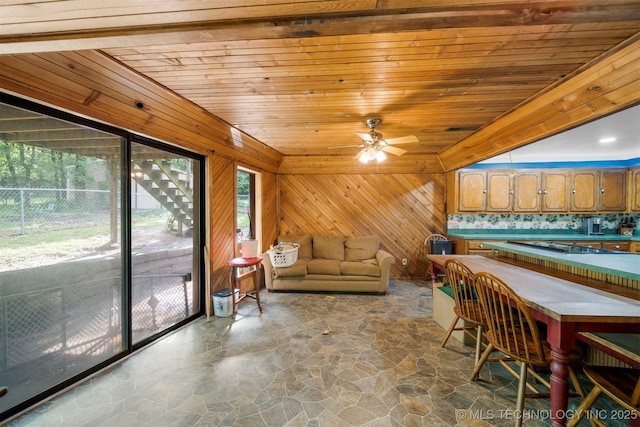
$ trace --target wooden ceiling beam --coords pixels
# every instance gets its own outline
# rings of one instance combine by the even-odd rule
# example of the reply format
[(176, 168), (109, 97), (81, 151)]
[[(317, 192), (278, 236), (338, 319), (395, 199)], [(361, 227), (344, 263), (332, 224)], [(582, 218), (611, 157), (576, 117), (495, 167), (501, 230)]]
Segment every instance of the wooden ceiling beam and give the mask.
[[(481, 5), (468, 2), (464, 5), (452, 5), (448, 2), (426, 6), (422, 4), (399, 8), (381, 2), (377, 10), (375, 0), (287, 2), (273, 5), (262, 2), (245, 7), (231, 7), (225, 10), (215, 6), (208, 9), (200, 7), (197, 14), (188, 9), (188, 2), (179, 2), (180, 11), (154, 13), (158, 2), (148, 3), (146, 11), (136, 2), (124, 3), (108, 8), (82, 6), (82, 0), (74, 0), (78, 7), (70, 7), (67, 1), (39, 2), (35, 4), (15, 4), (0, 7), (3, 24), (0, 28), (0, 54), (8, 54), (129, 47), (204, 42), (214, 40), (242, 40), (300, 38), (315, 38), (321, 36), (337, 36), (357, 33), (363, 35), (456, 28), (519, 27), (530, 25), (542, 26), (562, 24), (576, 25), (593, 22), (594, 16), (600, 12), (601, 22), (627, 22), (640, 20), (640, 10), (634, 0), (610, 0), (604, 8), (599, 1), (566, 0), (550, 6), (548, 2), (481, 1)], [(53, 7), (55, 12), (33, 13), (34, 8), (44, 10)], [(91, 16), (77, 16), (85, 11), (91, 12)], [(26, 17), (34, 17), (33, 22), (28, 22)]]

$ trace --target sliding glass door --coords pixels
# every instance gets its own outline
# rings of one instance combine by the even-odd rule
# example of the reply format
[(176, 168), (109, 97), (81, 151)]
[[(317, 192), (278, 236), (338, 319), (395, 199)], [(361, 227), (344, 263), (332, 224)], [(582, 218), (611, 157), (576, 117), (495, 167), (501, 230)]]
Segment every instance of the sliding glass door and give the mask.
[(133, 142), (131, 148), (131, 236), (132, 308), (131, 312), (132, 342), (136, 344), (189, 317), (199, 310), (197, 286), (199, 253), (193, 249), (198, 247), (200, 233), (197, 220), (200, 205), (199, 198), (199, 163), (184, 156)]
[(123, 131), (106, 127), (12, 98), (13, 104), (0, 103), (0, 297), (0, 387), (7, 386), (10, 392), (0, 398), (0, 422), (114, 361), (201, 313), (201, 177), (202, 158), (153, 141), (138, 139)]
[(121, 221), (119, 206), (122, 149), (126, 141), (123, 137), (0, 103), (3, 131), (0, 136), (0, 386), (8, 387), (9, 393), (0, 399), (0, 413), (33, 400), (42, 393), (58, 386), (124, 351), (122, 260), (120, 243)]

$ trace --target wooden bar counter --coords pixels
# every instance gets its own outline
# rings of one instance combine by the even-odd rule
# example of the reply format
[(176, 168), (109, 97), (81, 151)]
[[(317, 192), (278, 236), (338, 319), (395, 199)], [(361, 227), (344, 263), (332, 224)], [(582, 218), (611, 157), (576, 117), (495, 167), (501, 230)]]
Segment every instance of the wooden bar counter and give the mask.
[(535, 318), (547, 325), (547, 339), (551, 347), (551, 407), (552, 427), (564, 426), (568, 400), (568, 352), (574, 349), (578, 332), (589, 332), (640, 333), (640, 301), (623, 296), (531, 270), (483, 256), (473, 255), (427, 255), (433, 271), (442, 269), (446, 260), (452, 258), (458, 258), (475, 273), (483, 271), (491, 273), (499, 277), (525, 301)]

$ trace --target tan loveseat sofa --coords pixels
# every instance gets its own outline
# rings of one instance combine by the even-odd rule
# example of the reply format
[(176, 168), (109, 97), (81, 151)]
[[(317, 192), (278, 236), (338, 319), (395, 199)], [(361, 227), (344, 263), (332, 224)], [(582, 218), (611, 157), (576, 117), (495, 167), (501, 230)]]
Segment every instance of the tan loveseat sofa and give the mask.
[(350, 238), (334, 235), (303, 235), (299, 236), (280, 236), (277, 241), (299, 243), (298, 260), (289, 267), (273, 268), (268, 252), (263, 255), (263, 261), (265, 281), (268, 291), (310, 291), (375, 293), (383, 295), (387, 292), (390, 269), (395, 260), (393, 256), (380, 248), (380, 238), (376, 236), (354, 237)]

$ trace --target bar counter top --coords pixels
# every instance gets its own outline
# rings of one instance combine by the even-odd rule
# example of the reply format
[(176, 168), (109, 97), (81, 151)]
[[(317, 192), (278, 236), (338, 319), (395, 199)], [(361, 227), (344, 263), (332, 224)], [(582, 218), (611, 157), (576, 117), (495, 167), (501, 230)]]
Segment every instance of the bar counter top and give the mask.
[(539, 248), (529, 247), (512, 243), (490, 242), (486, 242), (485, 247), (497, 250), (526, 256), (542, 260), (551, 261), (556, 263), (585, 269), (605, 274), (608, 274), (633, 280), (640, 281), (640, 254), (631, 253), (619, 254), (576, 254), (555, 252)]

